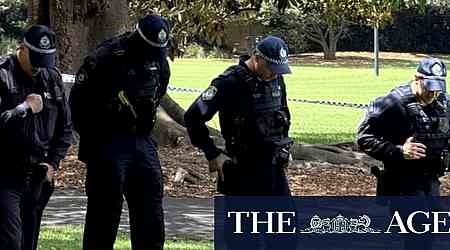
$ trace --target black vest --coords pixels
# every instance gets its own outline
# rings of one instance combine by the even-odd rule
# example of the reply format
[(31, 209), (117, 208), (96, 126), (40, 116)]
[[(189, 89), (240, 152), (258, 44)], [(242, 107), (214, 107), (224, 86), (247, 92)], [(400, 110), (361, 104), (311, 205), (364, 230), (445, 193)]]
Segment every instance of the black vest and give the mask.
[[(153, 128), (156, 120), (156, 112), (163, 94), (167, 86), (163, 86), (161, 80), (164, 74), (168, 74), (167, 66), (161, 61), (156, 60), (142, 61), (135, 62), (136, 58), (129, 52), (131, 47), (129, 34), (126, 34), (105, 42), (103, 46), (109, 47), (112, 58), (110, 63), (112, 67), (104, 69), (112, 72), (97, 72), (95, 73), (107, 77), (105, 82), (111, 82), (110, 97), (108, 101), (108, 108), (111, 113), (109, 119), (113, 125), (111, 133), (127, 133), (148, 135)], [(119, 98), (120, 91), (127, 98), (132, 108)], [(110, 60), (108, 57), (103, 60)]]
[(408, 129), (413, 132), (414, 141), (424, 144), (427, 147), (426, 152), (427, 157), (424, 159), (416, 161), (424, 172), (433, 172), (442, 174), (441, 164), (442, 153), (448, 149), (448, 141), (450, 138), (449, 117), (450, 119), (449, 102), (448, 98), (445, 94), (441, 94), (434, 103), (424, 106), (417, 102), (415, 95), (410, 91), (405, 91), (397, 90), (397, 92), (402, 94), (400, 100), (406, 112), (410, 126)]
[(226, 73), (233, 74), (238, 82), (237, 87), (238, 99), (228, 98), (221, 119), (221, 123), (222, 133), (226, 142), (227, 150), (231, 155), (239, 155), (249, 153), (262, 153), (261, 151), (269, 151), (273, 150), (277, 143), (285, 139), (290, 123), (287, 115), (282, 109), (282, 101), (284, 97), (282, 92), (281, 79), (277, 79), (269, 82), (259, 80), (253, 75), (249, 74), (243, 66), (238, 65), (230, 68)]

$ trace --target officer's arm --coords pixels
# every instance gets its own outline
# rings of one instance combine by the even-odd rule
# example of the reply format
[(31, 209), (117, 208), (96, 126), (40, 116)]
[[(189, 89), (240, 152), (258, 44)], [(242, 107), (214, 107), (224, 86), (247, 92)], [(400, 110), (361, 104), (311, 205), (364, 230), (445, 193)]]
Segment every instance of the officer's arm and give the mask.
[(201, 94), (190, 107), (186, 112), (184, 118), (186, 127), (192, 144), (202, 150), (209, 161), (214, 159), (220, 154), (220, 150), (215, 145), (209, 135), (209, 131), (206, 124), (222, 106), (224, 93), (224, 81), (219, 78), (213, 81), (210, 87)]
[(88, 128), (89, 123), (93, 124), (92, 117), (93, 110), (97, 110), (98, 108), (95, 103), (97, 96), (95, 96), (95, 92), (92, 85), (94, 84), (95, 80), (95, 72), (97, 65), (97, 61), (93, 56), (88, 56), (85, 60), (83, 64), (78, 71), (76, 75), (76, 79), (70, 93), (69, 102), (74, 128), (77, 133), (81, 134), (84, 128)]
[(288, 134), (291, 122), (291, 117), (290, 112), (288, 107), (287, 98), (287, 94), (286, 87), (283, 77), (281, 82), (282, 98), (282, 111), (284, 111), (286, 115), (289, 122), (289, 125), (285, 131), (285, 132), (284, 136), (288, 137)]
[[(46, 161), (48, 163), (57, 169), (61, 160), (65, 157), (67, 151), (71, 144), (72, 140), (72, 129), (71, 114), (64, 91), (62, 92), (62, 101), (58, 105), (57, 119), (56, 121), (54, 134), (51, 142), (48, 154)], [(63, 86), (61, 76), (58, 71), (50, 70), (51, 74), (51, 79), (63, 90)]]
[(3, 81), (1, 77), (0, 78), (0, 114), (6, 110), (5, 101), (6, 101), (7, 91), (7, 86), (5, 82)]
[[(5, 111), (6, 111), (11, 108), (7, 106), (7, 100), (10, 94), (9, 93), (8, 86), (8, 82), (10, 79), (6, 74), (5, 72), (0, 71), (0, 115), (3, 115)], [(11, 119), (5, 121), (4, 119), (0, 119), (0, 129), (3, 129), (7, 127), (10, 123)]]
[[(357, 143), (362, 151), (363, 151), (374, 158), (381, 161), (398, 161), (403, 159), (402, 145), (397, 145), (386, 139), (386, 131), (388, 127), (394, 127), (396, 122), (400, 121), (402, 113), (398, 112), (398, 106), (387, 97), (380, 97), (370, 104), (364, 119), (358, 127)], [(396, 116), (397, 116), (397, 119), (391, 119)]]
[(159, 91), (160, 91), (160, 97), (162, 97), (166, 94), (169, 81), (171, 73), (170, 71), (170, 67), (167, 60), (165, 59), (164, 59), (162, 64), (161, 77), (161, 87)]

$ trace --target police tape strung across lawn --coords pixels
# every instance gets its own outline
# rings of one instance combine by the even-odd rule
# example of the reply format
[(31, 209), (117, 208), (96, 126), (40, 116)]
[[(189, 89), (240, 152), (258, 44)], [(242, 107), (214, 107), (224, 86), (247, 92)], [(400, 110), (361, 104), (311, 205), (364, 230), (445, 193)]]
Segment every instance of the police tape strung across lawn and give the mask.
[[(294, 98), (288, 98), (288, 101), (293, 102), (301, 103), (318, 104), (335, 106), (361, 109), (365, 109), (369, 106), (366, 104), (357, 104), (353, 103), (341, 102), (329, 100), (313, 100)], [(205, 90), (195, 88), (179, 87), (174, 86), (169, 84), (168, 89), (169, 91), (185, 93), (201, 93)], [(74, 75), (66, 74), (62, 74), (63, 82), (66, 83), (74, 83), (75, 81), (75, 77)]]

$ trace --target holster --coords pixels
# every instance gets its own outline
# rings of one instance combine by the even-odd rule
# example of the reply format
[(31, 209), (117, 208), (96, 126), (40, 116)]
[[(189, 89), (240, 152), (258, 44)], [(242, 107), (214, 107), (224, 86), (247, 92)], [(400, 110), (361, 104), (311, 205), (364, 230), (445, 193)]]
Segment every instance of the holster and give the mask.
[(34, 164), (28, 166), (25, 171), (26, 171), (26, 181), (25, 185), (26, 191), (30, 192), (34, 200), (37, 201), (40, 199), (41, 194), (43, 186), (47, 180), (46, 176), (47, 176), (48, 169), (47, 166), (40, 164)]
[(237, 175), (239, 174), (238, 172), (239, 170), (237, 165), (228, 159), (224, 164), (222, 168), (224, 179), (218, 178), (217, 183), (217, 191), (225, 195), (230, 195), (234, 192), (232, 192), (233, 188), (233, 184)]
[(292, 139), (288, 137), (287, 137), (278, 141), (274, 141), (273, 143), (274, 147), (273, 151), (272, 164), (278, 166), (283, 166), (289, 162), (290, 154), (290, 148), (293, 144), (294, 143)]

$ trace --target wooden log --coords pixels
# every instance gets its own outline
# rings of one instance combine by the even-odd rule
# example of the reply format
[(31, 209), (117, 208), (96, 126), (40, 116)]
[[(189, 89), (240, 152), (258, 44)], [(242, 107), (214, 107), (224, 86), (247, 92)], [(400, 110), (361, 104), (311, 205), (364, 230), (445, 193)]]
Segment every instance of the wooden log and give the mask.
[(197, 178), (188, 171), (183, 168), (179, 167), (176, 172), (175, 176), (173, 180), (174, 183), (180, 185), (186, 181), (187, 182), (194, 184), (198, 184), (198, 178)]

